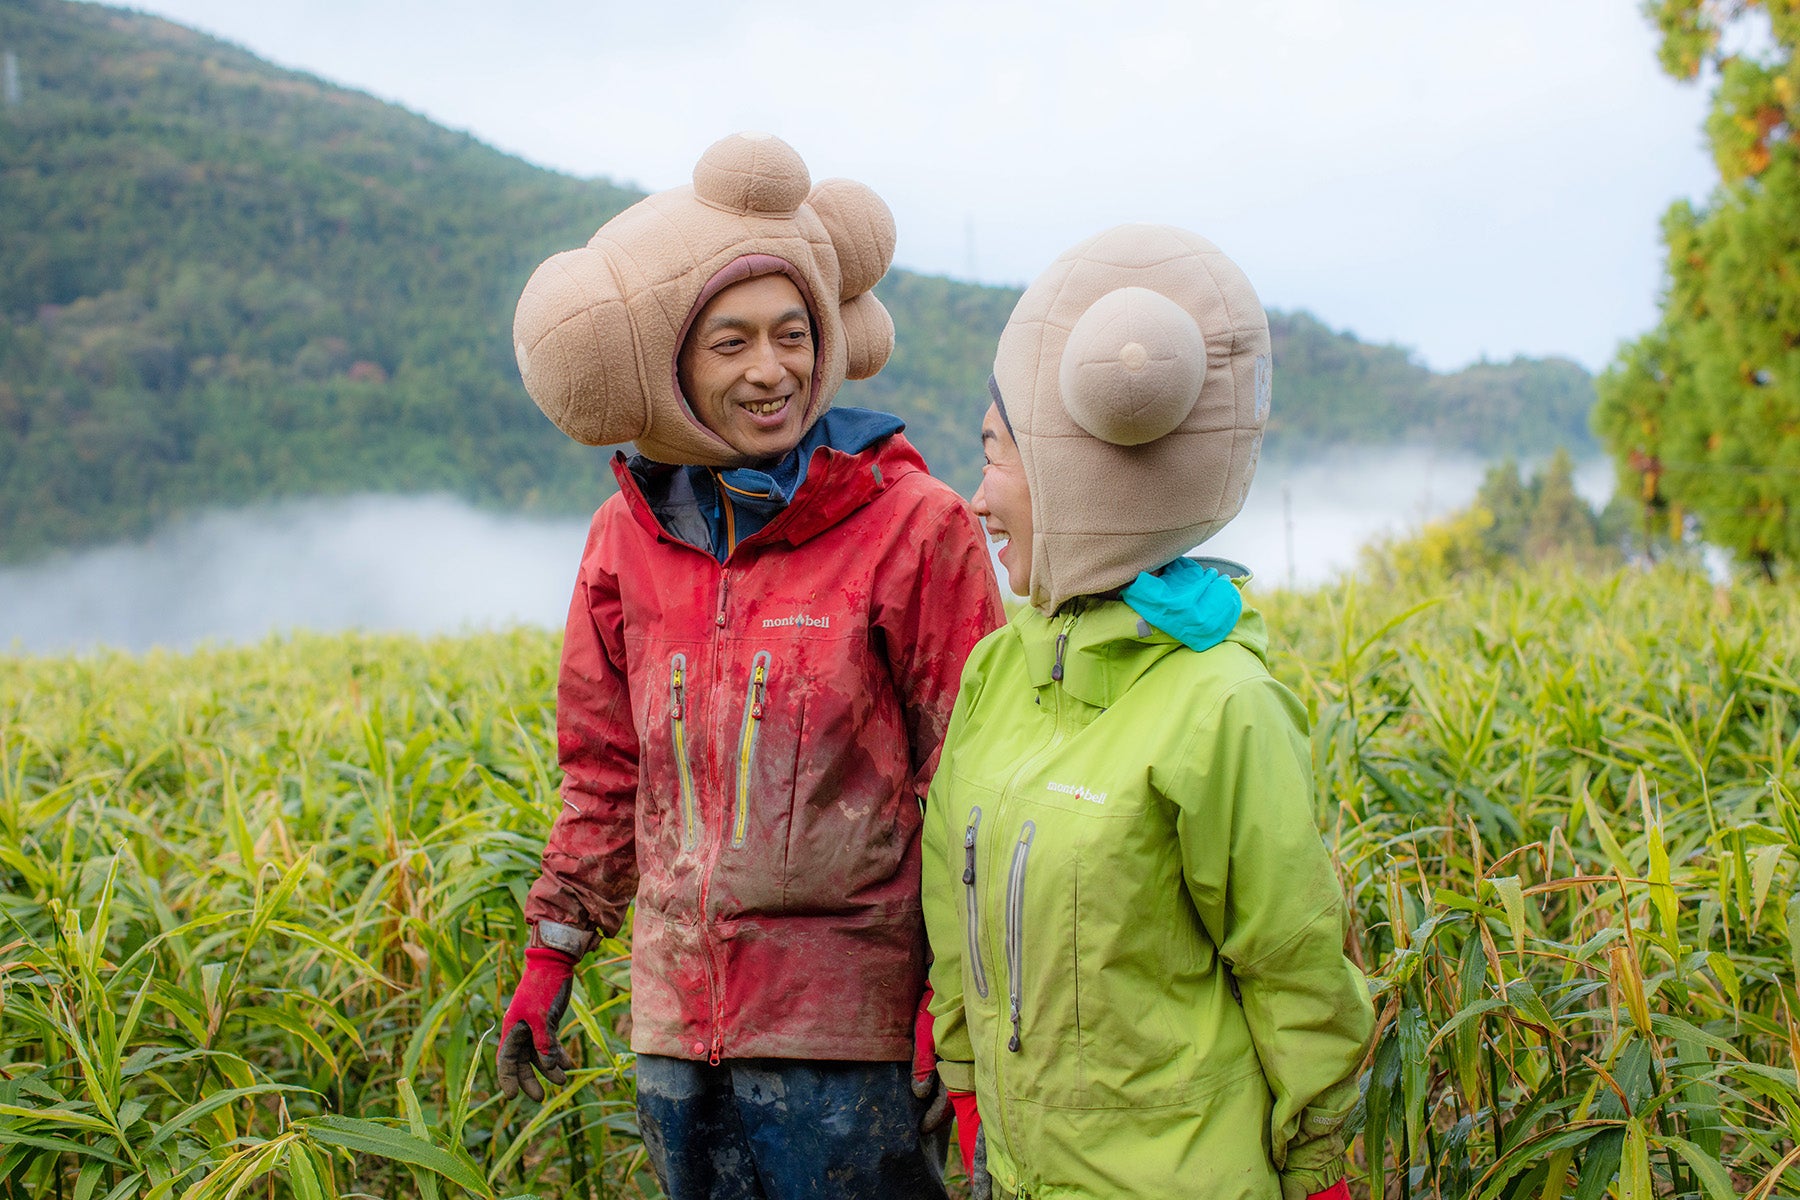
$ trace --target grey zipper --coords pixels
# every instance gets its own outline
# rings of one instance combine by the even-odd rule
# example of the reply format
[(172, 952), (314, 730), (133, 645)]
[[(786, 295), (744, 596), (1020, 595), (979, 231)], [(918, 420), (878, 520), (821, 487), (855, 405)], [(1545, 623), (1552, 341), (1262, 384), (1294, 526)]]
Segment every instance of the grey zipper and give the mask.
[(1007, 966), (1009, 976), (1011, 1035), (1008, 1044), (1009, 1051), (1018, 1052), (1021, 1046), (1020, 1036), (1022, 992), (1021, 982), (1023, 895), (1025, 876), (1030, 847), (1035, 833), (1035, 822), (1028, 820), (1022, 826), (1019, 839), (1014, 849), (1007, 886), (1005, 921)]
[(979, 895), (976, 872), (977, 835), (982, 813), (978, 806), (971, 811), (963, 842), (964, 852), (964, 867), (962, 879), (965, 886), (966, 910), (965, 924), (971, 973), (977, 994), (983, 998), (988, 997), (989, 989), (979, 945)]

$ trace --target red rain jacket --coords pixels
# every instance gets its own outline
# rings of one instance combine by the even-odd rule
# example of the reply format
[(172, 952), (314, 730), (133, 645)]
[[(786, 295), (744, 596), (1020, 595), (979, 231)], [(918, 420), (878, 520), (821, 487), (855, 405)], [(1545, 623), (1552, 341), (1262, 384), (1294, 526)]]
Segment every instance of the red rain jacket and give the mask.
[(819, 448), (790, 506), (720, 561), (662, 529), (620, 454), (613, 463), (622, 490), (595, 513), (570, 608), (557, 697), (563, 800), (525, 916), (613, 934), (633, 898), (633, 1050), (689, 1059), (732, 1057), (889, 1061), (912, 1058), (914, 1012), (925, 982), (925, 942), (919, 900), (921, 810), (969, 650), (1004, 618), (982, 534), (964, 501), (930, 474), (912, 446), (898, 433), (857, 454)]

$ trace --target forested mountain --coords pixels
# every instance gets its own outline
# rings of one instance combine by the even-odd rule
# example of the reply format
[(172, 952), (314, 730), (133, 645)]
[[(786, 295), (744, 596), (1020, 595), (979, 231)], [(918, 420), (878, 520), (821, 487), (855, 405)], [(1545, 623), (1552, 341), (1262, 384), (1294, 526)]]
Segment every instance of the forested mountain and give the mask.
[[(511, 308), (532, 267), (552, 252), (579, 244), (637, 194), (602, 180), (579, 180), (534, 167), (391, 104), (265, 63), (243, 50), (153, 17), (70, 0), (6, 0), (0, 7), (0, 548), (0, 560), (141, 531), (176, 511), (284, 496), (371, 490), (446, 490), (483, 503), (543, 511), (588, 512), (610, 485), (603, 451), (573, 445), (524, 396), (510, 350)], [(1276, 404), (1268, 452), (1293, 455), (1318, 446), (1415, 440), (1499, 454), (1586, 444), (1592, 381), (1573, 363), (1517, 361), (1435, 376), (1399, 348), (1361, 343), (1301, 314), (1276, 314)], [(1018, 292), (896, 271), (877, 289), (895, 317), (900, 349), (880, 377), (846, 387), (840, 398), (900, 412), (934, 469), (967, 491), (979, 467), (976, 427), (995, 339)]]

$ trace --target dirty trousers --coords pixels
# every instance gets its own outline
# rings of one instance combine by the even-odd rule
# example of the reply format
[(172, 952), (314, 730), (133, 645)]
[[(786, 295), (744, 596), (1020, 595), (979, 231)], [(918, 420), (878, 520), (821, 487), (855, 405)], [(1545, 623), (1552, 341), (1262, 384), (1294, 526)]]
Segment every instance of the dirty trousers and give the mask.
[(641, 1054), (637, 1061), (637, 1107), (642, 1137), (662, 1190), (672, 1200), (947, 1200), (942, 1176), (948, 1144), (943, 1133), (921, 1137), (917, 1126), (924, 1107), (910, 1089), (910, 1064), (757, 1059), (724, 1061), (719, 1065)]

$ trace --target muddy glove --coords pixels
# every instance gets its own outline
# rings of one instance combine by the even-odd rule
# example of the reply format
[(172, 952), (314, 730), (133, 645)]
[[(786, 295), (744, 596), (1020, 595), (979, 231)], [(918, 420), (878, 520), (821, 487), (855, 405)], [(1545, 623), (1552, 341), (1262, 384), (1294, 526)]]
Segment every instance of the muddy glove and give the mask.
[(555, 1086), (567, 1083), (566, 1069), (575, 1065), (556, 1038), (570, 995), (575, 957), (550, 947), (532, 947), (525, 950), (526, 970), (504, 1014), (497, 1063), (501, 1093), (510, 1100), (522, 1090), (531, 1100), (542, 1102), (545, 1091), (535, 1075), (540, 1074)]
[(959, 1148), (965, 1171), (970, 1181), (972, 1200), (992, 1200), (992, 1184), (987, 1167), (985, 1136), (982, 1131), (975, 1094), (971, 1092), (946, 1091), (949, 1103), (955, 1113)]
[(937, 1060), (933, 1034), (934, 1020), (928, 1008), (934, 992), (927, 984), (917, 1009), (915, 1019), (915, 1047), (911, 1087), (916, 1098), (929, 1102), (918, 1123), (921, 1134), (929, 1134), (941, 1128), (949, 1119), (951, 1110), (948, 1094), (939, 1081), (936, 1069)]

